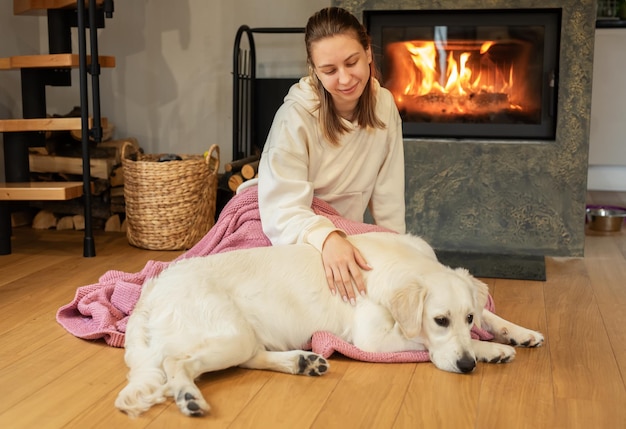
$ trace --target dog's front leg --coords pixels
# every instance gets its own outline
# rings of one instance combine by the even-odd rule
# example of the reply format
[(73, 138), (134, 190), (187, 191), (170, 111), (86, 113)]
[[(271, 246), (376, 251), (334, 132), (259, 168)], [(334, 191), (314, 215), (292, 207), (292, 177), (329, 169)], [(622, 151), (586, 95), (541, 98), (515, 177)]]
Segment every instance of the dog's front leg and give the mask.
[(415, 350), (419, 351), (427, 349), (419, 338), (411, 339), (407, 338), (402, 332), (398, 324), (387, 310), (383, 307), (368, 301), (362, 301), (357, 305), (353, 322), (353, 344), (360, 349), (367, 352), (397, 352)]
[(483, 341), (472, 339), (472, 347), (477, 361), (491, 363), (506, 363), (512, 361), (515, 357), (516, 353), (514, 348), (507, 345), (494, 342)]
[(481, 327), (495, 336), (494, 341), (499, 343), (506, 344), (513, 346), (532, 347), (537, 347), (542, 345), (544, 341), (544, 337), (541, 333), (522, 327), (506, 320), (498, 316), (484, 308), (482, 315)]

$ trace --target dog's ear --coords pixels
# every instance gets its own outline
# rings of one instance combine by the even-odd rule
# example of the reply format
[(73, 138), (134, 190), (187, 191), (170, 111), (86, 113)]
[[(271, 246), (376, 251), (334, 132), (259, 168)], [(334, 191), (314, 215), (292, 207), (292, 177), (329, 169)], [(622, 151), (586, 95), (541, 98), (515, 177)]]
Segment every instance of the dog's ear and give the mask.
[(454, 270), (461, 276), (467, 280), (470, 285), (474, 302), (475, 313), (474, 316), (474, 322), (476, 326), (481, 327), (482, 311), (487, 304), (489, 292), (487, 285), (470, 274), (469, 271), (463, 268), (458, 268)]
[(426, 297), (426, 290), (419, 282), (414, 282), (396, 291), (389, 302), (389, 310), (401, 329), (404, 335), (408, 338), (414, 338), (421, 332), (425, 297)]

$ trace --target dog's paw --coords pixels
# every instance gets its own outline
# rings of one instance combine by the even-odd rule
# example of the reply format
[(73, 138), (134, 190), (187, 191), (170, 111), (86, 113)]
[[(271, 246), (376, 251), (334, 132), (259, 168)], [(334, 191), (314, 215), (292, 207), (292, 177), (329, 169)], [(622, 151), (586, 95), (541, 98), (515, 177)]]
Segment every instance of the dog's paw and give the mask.
[(210, 407), (201, 395), (196, 394), (189, 392), (184, 391), (180, 391), (176, 397), (176, 403), (182, 413), (188, 416), (194, 417), (198, 417), (203, 416), (206, 412), (210, 411)]
[(319, 355), (314, 353), (303, 352), (299, 357), (297, 374), (303, 375), (314, 376), (319, 376), (325, 374), (329, 369), (329, 365), (326, 359)]
[(477, 360), (481, 362), (494, 363), (506, 363), (511, 361), (515, 358), (516, 352), (514, 348), (508, 345), (498, 343), (482, 341), (477, 341), (473, 343), (474, 345), (474, 350)]
[(509, 327), (503, 327), (494, 333), (495, 339), (497, 342), (515, 347), (530, 347), (528, 348), (540, 347), (544, 342), (544, 337), (541, 333), (534, 331), (516, 325)]

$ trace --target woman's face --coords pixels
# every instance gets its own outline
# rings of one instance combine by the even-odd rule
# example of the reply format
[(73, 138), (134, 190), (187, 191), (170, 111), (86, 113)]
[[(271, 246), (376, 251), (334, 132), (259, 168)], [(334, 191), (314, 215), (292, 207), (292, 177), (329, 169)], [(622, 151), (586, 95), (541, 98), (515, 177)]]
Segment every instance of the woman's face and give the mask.
[(324, 87), (331, 95), (336, 108), (342, 116), (347, 117), (351, 115), (370, 77), (370, 64), (372, 60), (370, 48), (364, 49), (354, 36), (347, 34), (340, 34), (314, 42), (311, 46), (311, 59), (314, 65), (316, 74)]

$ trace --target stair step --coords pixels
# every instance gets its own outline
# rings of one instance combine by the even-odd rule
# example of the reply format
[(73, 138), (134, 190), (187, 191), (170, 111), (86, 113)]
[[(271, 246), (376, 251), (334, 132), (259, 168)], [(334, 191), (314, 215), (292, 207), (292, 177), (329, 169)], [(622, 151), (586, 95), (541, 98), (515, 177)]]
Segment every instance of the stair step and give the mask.
[[(15, 15), (37, 15), (48, 9), (76, 8), (76, 0), (14, 0), (13, 5)], [(103, 0), (96, 0), (97, 5), (103, 4)]]
[[(82, 129), (81, 118), (77, 117), (70, 117), (68, 118), (46, 118), (24, 119), (6, 119), (0, 120), (0, 132), (12, 132), (35, 131), (67, 131), (80, 130)], [(101, 118), (101, 124), (104, 129), (108, 126), (108, 122), (107, 118)], [(93, 122), (92, 118), (89, 118), (89, 128), (93, 127)]]
[[(36, 55), (16, 56), (0, 58), (0, 70), (5, 70), (27, 68), (79, 68), (79, 54), (66, 54), (52, 54)], [(113, 68), (116, 64), (114, 56), (99, 56), (99, 63), (101, 67), (108, 68)], [(87, 62), (88, 66), (91, 62), (91, 56), (87, 55)]]
[(68, 200), (83, 196), (83, 182), (24, 182), (6, 183), (0, 182), (0, 201), (41, 201), (46, 200), (51, 201)]

